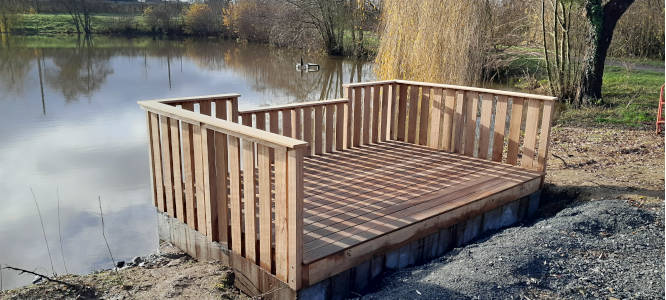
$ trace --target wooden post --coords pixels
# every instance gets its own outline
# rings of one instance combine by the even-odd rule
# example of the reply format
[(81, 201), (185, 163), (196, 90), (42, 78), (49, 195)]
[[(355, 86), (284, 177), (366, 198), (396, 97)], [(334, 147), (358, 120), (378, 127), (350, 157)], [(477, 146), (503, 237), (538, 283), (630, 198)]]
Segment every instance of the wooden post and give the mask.
[(303, 249), (303, 151), (304, 150), (300, 149), (289, 149), (287, 155), (287, 191), (288, 195), (287, 199), (288, 219), (288, 255), (289, 267), (288, 284), (292, 289), (297, 290), (301, 288), (301, 272)]

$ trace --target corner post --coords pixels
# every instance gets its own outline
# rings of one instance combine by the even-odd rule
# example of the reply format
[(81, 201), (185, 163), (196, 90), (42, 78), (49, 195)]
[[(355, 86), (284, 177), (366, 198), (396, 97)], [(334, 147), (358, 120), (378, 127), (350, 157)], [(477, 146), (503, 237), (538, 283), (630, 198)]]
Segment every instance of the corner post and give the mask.
[(289, 265), (288, 278), (288, 283), (291, 288), (298, 291), (302, 285), (303, 238), (303, 164), (304, 150), (303, 146), (287, 150), (287, 191), (288, 197), (287, 201), (288, 219), (288, 261)]

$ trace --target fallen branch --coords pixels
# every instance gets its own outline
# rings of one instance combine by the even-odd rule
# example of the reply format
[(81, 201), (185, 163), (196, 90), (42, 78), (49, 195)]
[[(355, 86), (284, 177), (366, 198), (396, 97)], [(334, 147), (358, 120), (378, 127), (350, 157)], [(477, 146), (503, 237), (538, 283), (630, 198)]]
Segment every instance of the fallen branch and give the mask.
[(20, 272), (19, 274), (26, 273), (37, 276), (51, 282), (53, 282), (65, 285), (71, 288), (78, 289), (82, 288), (81, 287), (80, 285), (69, 283), (64, 281), (49, 277), (49, 276), (41, 274), (31, 271), (20, 268), (14, 267), (8, 265), (4, 265), (6, 266), (0, 267), (0, 271), (2, 269), (8, 269)]
[(564, 166), (564, 168), (568, 168), (570, 167), (568, 163), (561, 157), (553, 153), (551, 153), (553, 157), (557, 158), (563, 162)]

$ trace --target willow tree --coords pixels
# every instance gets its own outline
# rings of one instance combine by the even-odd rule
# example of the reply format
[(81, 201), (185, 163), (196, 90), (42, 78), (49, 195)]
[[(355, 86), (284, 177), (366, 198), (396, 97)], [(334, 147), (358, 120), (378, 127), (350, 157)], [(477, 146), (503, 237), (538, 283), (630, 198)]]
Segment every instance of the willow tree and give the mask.
[(425, 81), (434, 81), (459, 84), (471, 84), (479, 80), (485, 56), (486, 37), (488, 22), (487, 1), (431, 0), (416, 1), (384, 0), (379, 32), (381, 37), (376, 61), (378, 65), (377, 72), (382, 79), (394, 78)]

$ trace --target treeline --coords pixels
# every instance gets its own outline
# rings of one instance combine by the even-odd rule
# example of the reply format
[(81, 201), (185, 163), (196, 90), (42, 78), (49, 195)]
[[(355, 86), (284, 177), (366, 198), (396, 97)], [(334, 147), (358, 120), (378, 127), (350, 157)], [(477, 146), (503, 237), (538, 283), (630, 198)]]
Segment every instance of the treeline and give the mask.
[[(310, 49), (323, 49), (330, 55), (373, 56), (377, 43), (376, 28), (380, 11), (380, 0), (207, 0), (191, 4), (178, 1), (144, 2), (100, 0), (0, 0), (0, 31), (24, 34), (44, 34), (44, 27), (51, 31), (83, 34), (87, 35), (105, 33), (131, 34), (219, 36), (247, 41)], [(68, 26), (62, 24), (62, 15), (69, 15)], [(55, 28), (49, 24), (60, 24), (60, 28)]]

